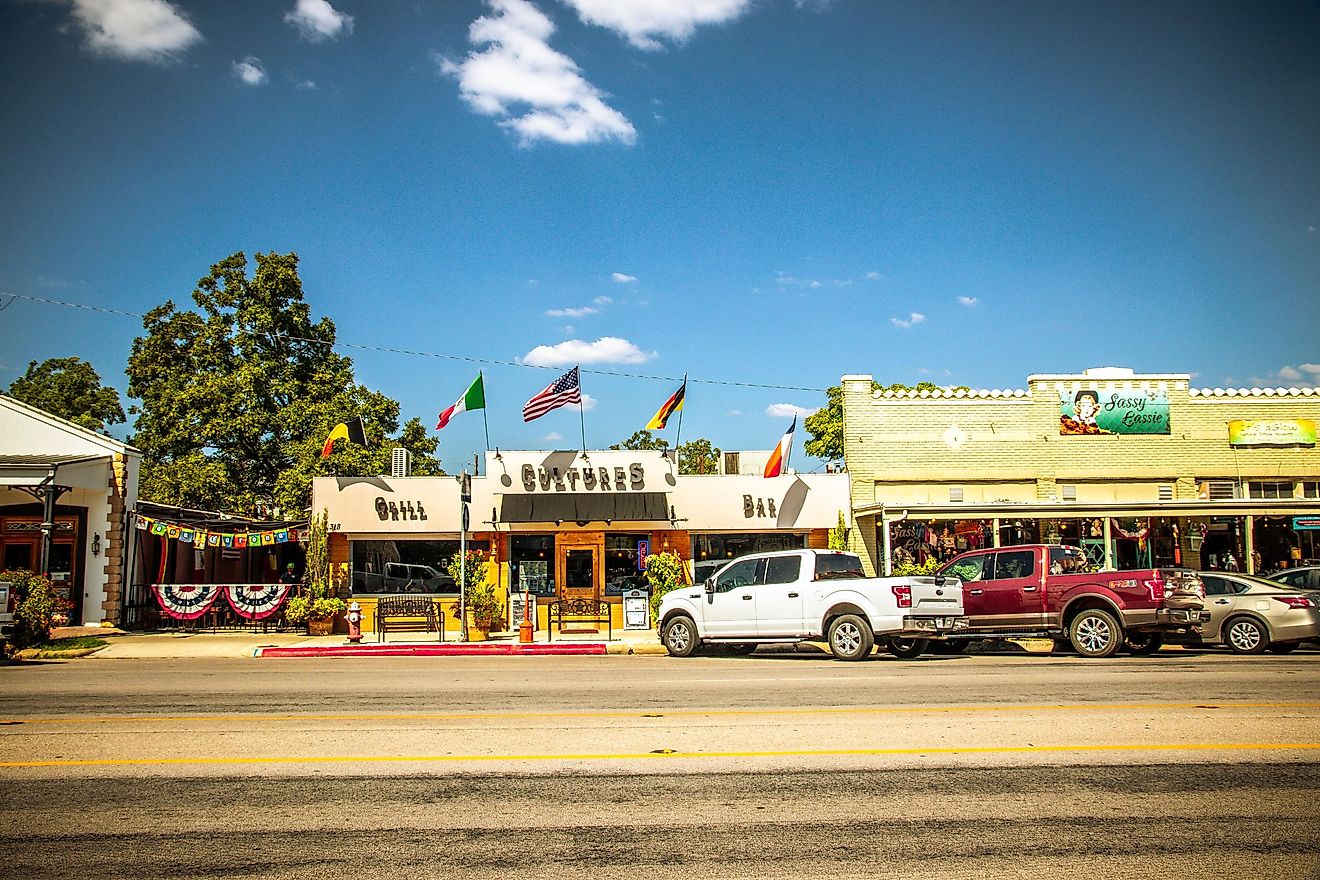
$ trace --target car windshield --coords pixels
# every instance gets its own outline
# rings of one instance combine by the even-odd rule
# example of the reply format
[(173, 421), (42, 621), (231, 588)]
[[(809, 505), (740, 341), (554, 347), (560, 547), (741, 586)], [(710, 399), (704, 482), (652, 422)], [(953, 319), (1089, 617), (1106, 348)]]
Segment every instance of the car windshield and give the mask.
[(865, 576), (859, 557), (851, 554), (837, 553), (833, 554), (817, 554), (815, 561), (815, 580), (864, 578)]

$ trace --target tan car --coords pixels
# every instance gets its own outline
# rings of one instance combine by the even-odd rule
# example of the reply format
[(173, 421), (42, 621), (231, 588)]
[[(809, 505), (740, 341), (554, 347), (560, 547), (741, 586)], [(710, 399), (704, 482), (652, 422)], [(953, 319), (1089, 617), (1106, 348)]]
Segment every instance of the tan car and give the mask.
[(1214, 572), (1202, 572), (1200, 576), (1206, 591), (1205, 607), (1211, 614), (1211, 621), (1201, 624), (1201, 642), (1208, 644), (1223, 644), (1237, 654), (1259, 654), (1267, 649), (1276, 653), (1287, 653), (1297, 648), (1302, 641), (1320, 638), (1320, 608), (1313, 597), (1305, 592), (1292, 589), (1273, 581), (1245, 574)]

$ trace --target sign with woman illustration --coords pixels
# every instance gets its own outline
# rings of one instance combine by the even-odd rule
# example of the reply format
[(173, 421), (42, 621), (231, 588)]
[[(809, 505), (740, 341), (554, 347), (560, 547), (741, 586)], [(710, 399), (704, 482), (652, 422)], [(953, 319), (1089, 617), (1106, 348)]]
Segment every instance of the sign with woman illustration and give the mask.
[(1166, 392), (1156, 389), (1127, 388), (1121, 389), (1080, 388), (1074, 391), (1060, 390), (1060, 435), (1125, 434), (1170, 434), (1169, 404)]

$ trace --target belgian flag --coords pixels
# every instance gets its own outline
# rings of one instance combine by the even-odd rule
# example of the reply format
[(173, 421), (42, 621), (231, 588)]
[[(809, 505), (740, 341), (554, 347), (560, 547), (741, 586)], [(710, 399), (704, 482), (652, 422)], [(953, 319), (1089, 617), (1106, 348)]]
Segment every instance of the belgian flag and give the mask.
[(340, 423), (333, 428), (323, 446), (322, 453), (323, 458), (331, 456), (336, 439), (343, 439), (362, 446), (366, 445), (364, 422), (361, 416), (344, 423)]
[(686, 384), (686, 379), (678, 390), (673, 393), (646, 425), (646, 430), (655, 430), (664, 429), (669, 418), (676, 412), (682, 410), (685, 396)]

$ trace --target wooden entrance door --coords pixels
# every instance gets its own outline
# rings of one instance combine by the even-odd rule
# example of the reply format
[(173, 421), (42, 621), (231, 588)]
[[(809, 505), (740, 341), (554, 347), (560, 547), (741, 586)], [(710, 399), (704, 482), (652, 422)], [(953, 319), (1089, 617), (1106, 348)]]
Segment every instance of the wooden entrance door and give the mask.
[(574, 533), (558, 535), (556, 543), (556, 580), (559, 598), (573, 598), (600, 599), (603, 593), (604, 573), (604, 533)]

